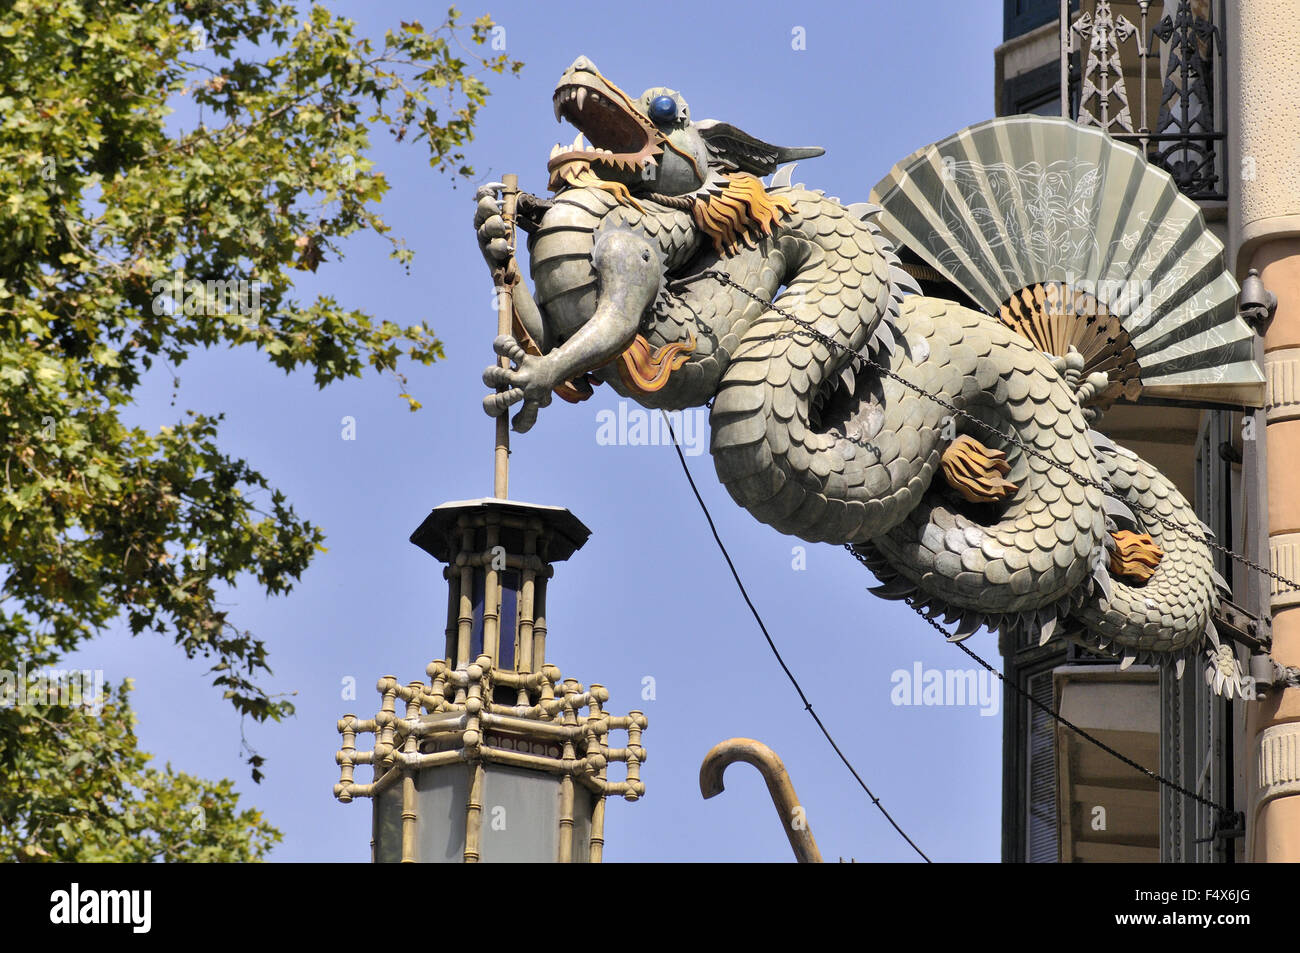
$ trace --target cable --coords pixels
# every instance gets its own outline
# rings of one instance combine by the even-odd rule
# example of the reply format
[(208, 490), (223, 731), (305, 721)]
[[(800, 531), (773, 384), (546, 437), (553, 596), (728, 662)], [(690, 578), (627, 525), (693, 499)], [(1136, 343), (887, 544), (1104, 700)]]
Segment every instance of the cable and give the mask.
[(837, 744), (825, 726), (793, 674), (785, 662), (758, 611), (753, 603), (719, 534), (706, 504), (693, 479), (669, 417), (661, 410), (682, 468), (692, 491), (703, 513), (715, 541), (747, 606), (752, 614), (776, 660), (796, 691), (805, 708), (837, 755), (873, 803), (898, 833), (926, 863), (932, 863), (930, 859), (896, 822), (878, 798), (873, 793)]
[(972, 660), (994, 675), (1003, 683), (1058, 722), (1107, 753), (1150, 778), (1167, 787), (1223, 814), (1230, 813), (1225, 807), (1170, 780), (1147, 768), (1080, 728), (1022, 689), (1017, 683), (1007, 681), (1003, 674), (997, 670), (962, 642), (952, 642), (950, 635), (931, 615), (920, 608), (911, 597), (905, 601), (923, 619), (950, 642), (967, 654)]

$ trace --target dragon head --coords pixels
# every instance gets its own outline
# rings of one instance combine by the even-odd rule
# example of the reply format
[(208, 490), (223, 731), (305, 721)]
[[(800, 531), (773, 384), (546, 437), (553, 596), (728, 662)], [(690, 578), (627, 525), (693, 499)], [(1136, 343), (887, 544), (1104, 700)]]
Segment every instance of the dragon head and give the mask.
[(823, 154), (824, 150), (816, 147), (796, 148), (778, 147), (755, 138), (726, 123), (710, 120), (692, 122), (688, 102), (675, 90), (653, 86), (634, 99), (604, 77), (590, 60), (580, 55), (563, 73), (552, 96), (557, 121), (566, 120), (579, 130), (571, 147), (554, 146), (548, 164), (551, 190), (600, 182), (616, 183), (632, 194), (688, 195), (702, 188), (717, 174), (738, 171), (760, 176), (771, 174), (782, 163)]

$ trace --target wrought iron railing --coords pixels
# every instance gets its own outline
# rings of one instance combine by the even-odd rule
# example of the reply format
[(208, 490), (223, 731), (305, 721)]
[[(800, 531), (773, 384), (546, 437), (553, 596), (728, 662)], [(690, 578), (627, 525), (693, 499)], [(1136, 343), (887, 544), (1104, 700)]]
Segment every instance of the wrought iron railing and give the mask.
[[(1071, 53), (1081, 53), (1082, 66), (1070, 72), (1063, 110), (1079, 123), (1097, 126), (1114, 137), (1137, 144), (1152, 163), (1168, 171), (1185, 195), (1201, 201), (1226, 201), (1228, 182), (1226, 123), (1224, 113), (1224, 48), (1221, 18), (1213, 19), (1222, 5), (1216, 0), (1200, 5), (1187, 0), (1161, 5), (1175, 8), (1152, 23), (1152, 0), (1136, 0), (1139, 24), (1114, 11), (1110, 0), (1096, 0), (1093, 10), (1080, 13), (1062, 31), (1062, 63), (1068, 63)], [(1163, 82), (1154, 127), (1149, 127), (1148, 85), (1152, 66), (1163, 69)], [(1132, 105), (1125, 73), (1136, 57), (1139, 92), (1136, 113)], [(1062, 23), (1067, 23), (1066, 0), (1062, 0)], [(1201, 6), (1210, 18), (1198, 15)]]

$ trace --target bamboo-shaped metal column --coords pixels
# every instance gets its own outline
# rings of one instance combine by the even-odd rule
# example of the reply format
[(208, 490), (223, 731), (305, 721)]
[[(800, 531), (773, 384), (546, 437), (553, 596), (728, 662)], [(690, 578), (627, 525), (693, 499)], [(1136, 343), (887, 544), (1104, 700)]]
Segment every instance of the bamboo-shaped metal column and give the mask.
[[(408, 762), (402, 765), (401, 859), (401, 863), (415, 863), (419, 861), (419, 846), (418, 842), (419, 818), (417, 796), (416, 769)], [(408, 724), (419, 718), (422, 683), (415, 681), (408, 685), (409, 693), (406, 716)], [(413, 731), (408, 731), (402, 750), (409, 760), (419, 754), (419, 738)]]
[[(524, 534), (523, 555), (520, 574), (521, 580), (519, 618), (517, 633), (518, 650), (516, 656), (516, 669), (522, 673), (534, 672), (534, 637), (533, 632), (534, 618), (536, 543), (539, 526), (531, 521)], [(526, 689), (521, 685), (518, 698), (518, 705), (526, 705), (528, 701)]]
[(547, 581), (552, 571), (551, 567), (547, 566), (534, 575), (532, 642), (533, 646), (531, 659), (532, 671), (541, 671), (546, 659), (545, 649), (547, 632), (546, 601)]
[(452, 563), (444, 568), (443, 575), (448, 587), (448, 608), (444, 647), (444, 660), (454, 667), (456, 660), (456, 654), (458, 642), (460, 601), (459, 592), (460, 571)]
[[(470, 657), (473, 623), (473, 567), (469, 560), (475, 544), (475, 531), (471, 521), (463, 517), (460, 521), (461, 537), (461, 551), (457, 558), (460, 576), (459, 587), (457, 593), (458, 614), (457, 619), (457, 640), (454, 654), (447, 659), (452, 668), (469, 663)], [(456, 703), (463, 703), (465, 698), (465, 688), (458, 688)]]
[[(566, 773), (560, 779), (559, 824), (558, 863), (572, 863), (575, 795), (573, 775)], [(580, 694), (581, 685), (574, 678), (564, 679), (563, 687), (565, 704), (563, 714), (563, 722), (566, 727), (573, 728), (578, 725), (577, 710), (581, 705)], [(561, 756), (566, 761), (573, 761), (576, 757), (576, 752), (571, 735), (565, 739)]]
[[(502, 215), (506, 225), (509, 254), (505, 263), (493, 270), (498, 310), (498, 336), (508, 336), (512, 333), (513, 317), (512, 284), (515, 274), (515, 221), (518, 192), (518, 182), (516, 174), (507, 174), (503, 176)], [(509, 436), (509, 413), (503, 412), (495, 420), (494, 496), (499, 499), (507, 499), (508, 493)], [(502, 357), (498, 359), (501, 367), (508, 368), (510, 363), (508, 358)]]
[(500, 665), (500, 607), (501, 599), (500, 584), (501, 578), (494, 553), (497, 548), (500, 536), (500, 527), (490, 520), (494, 518), (489, 514), (485, 533), (487, 560), (484, 568), (483, 638), (482, 653), (490, 657), (494, 666)]

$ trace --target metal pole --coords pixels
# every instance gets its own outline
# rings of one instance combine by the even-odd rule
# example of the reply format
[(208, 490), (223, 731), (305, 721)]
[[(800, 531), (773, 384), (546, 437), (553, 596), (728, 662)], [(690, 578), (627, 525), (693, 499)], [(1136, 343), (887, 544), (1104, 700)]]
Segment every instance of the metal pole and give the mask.
[[(498, 336), (509, 336), (512, 331), (513, 320), (512, 283), (516, 275), (515, 246), (515, 221), (518, 192), (518, 179), (516, 174), (507, 174), (502, 177), (503, 187), (502, 215), (508, 230), (507, 239), (510, 249), (510, 254), (505, 264), (493, 271), (498, 309)], [(509, 432), (509, 413), (502, 413), (495, 420), (494, 497), (500, 499), (508, 498)], [(499, 365), (507, 369), (510, 363), (508, 358), (499, 357)]]
[(1150, 57), (1150, 51), (1146, 44), (1149, 38), (1148, 29), (1148, 10), (1151, 0), (1139, 0), (1140, 16), (1140, 27), (1137, 43), (1140, 67), (1139, 71), (1141, 114), (1138, 130), (1142, 135), (1140, 139), (1142, 154), (1144, 158), (1148, 157), (1148, 140), (1145, 134), (1149, 132), (1147, 112), (1148, 108), (1147, 99), (1148, 65)]
[(1069, 107), (1069, 60), (1071, 41), (1069, 29), (1069, 0), (1060, 0), (1060, 87), (1061, 117), (1071, 119)]
[(706, 800), (724, 791), (723, 774), (729, 764), (739, 761), (751, 764), (757, 768), (765, 781), (794, 854), (799, 863), (822, 863), (822, 857), (806, 820), (806, 815), (798, 801), (793, 785), (779, 756), (767, 746), (755, 740), (746, 738), (732, 738), (714, 746), (705, 757), (700, 769), (700, 790)]

